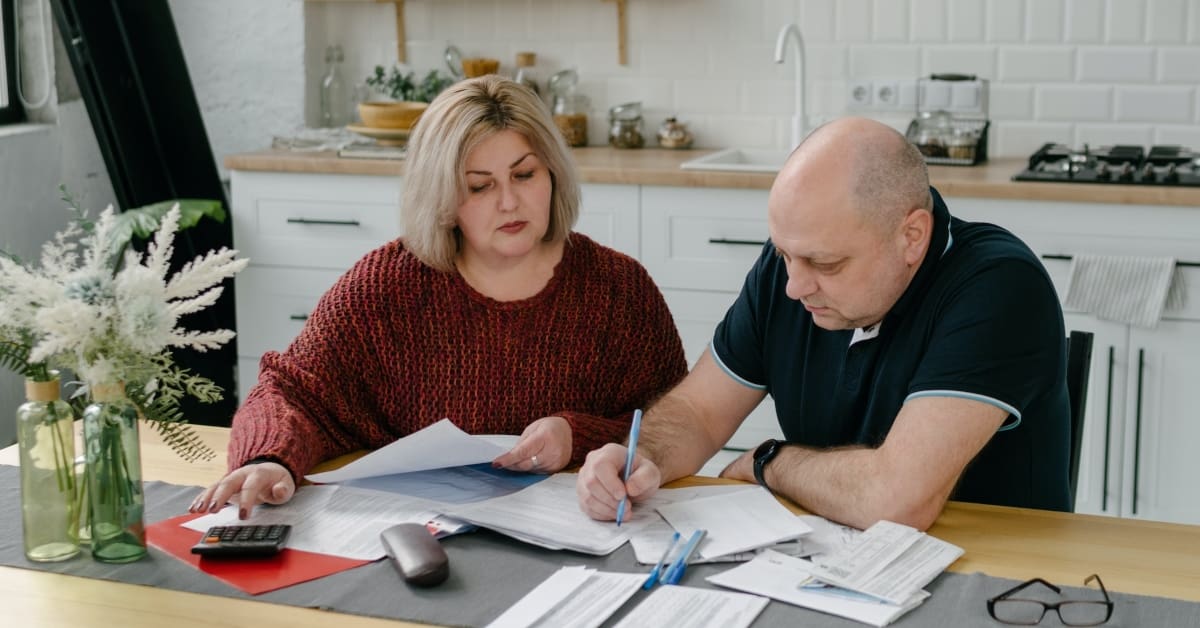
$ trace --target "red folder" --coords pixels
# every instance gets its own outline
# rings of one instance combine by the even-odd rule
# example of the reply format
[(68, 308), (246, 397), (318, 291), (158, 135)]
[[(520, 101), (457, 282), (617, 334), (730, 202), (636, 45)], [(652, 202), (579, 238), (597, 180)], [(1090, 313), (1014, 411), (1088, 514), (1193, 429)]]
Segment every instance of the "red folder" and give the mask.
[(147, 541), (150, 545), (192, 565), (207, 574), (251, 595), (256, 595), (329, 575), (366, 564), (372, 561), (321, 554), (286, 548), (273, 557), (265, 558), (221, 560), (203, 559), (189, 551), (203, 533), (182, 526), (182, 524), (203, 514), (186, 514), (146, 526)]

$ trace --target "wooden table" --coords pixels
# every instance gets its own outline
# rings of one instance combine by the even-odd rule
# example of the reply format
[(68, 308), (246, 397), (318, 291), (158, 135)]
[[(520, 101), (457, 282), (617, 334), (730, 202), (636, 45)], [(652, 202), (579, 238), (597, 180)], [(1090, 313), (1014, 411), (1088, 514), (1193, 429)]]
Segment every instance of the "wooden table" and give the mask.
[[(1200, 526), (1192, 526), (951, 502), (929, 533), (964, 548), (965, 554), (951, 568), (954, 572), (976, 572), (1021, 580), (1036, 576), (1061, 584), (1079, 586), (1087, 575), (1099, 573), (1110, 590), (1200, 601)], [(230, 598), (223, 598), (0, 566), (0, 609), (8, 626), (102, 626), (145, 627), (240, 626), (301, 628), (334, 625), (349, 627), (409, 626), (413, 624)], [(142, 429), (144, 478), (180, 484), (206, 485), (222, 476), (228, 433), (227, 428), (194, 426), (201, 438), (219, 453), (218, 460), (201, 463), (182, 463), (151, 430)], [(17, 465), (16, 445), (0, 451), (0, 464)], [(709, 478), (688, 478), (677, 485), (714, 482)]]

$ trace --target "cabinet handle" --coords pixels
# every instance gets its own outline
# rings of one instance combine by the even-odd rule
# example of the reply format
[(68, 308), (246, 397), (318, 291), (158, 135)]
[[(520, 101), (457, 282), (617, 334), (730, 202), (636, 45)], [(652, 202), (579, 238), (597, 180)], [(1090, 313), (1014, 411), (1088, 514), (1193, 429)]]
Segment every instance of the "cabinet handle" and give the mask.
[(1135, 448), (1134, 455), (1133, 488), (1132, 514), (1137, 516), (1138, 492), (1140, 461), (1140, 447), (1141, 431), (1144, 361), (1145, 348), (1140, 348), (1138, 355), (1138, 372), (1135, 417)]
[(761, 247), (765, 245), (767, 241), (763, 240), (750, 240), (740, 239), (718, 238), (711, 238), (707, 241), (711, 244), (720, 244), (745, 245)]
[[(1042, 254), (1040, 258), (1051, 260), (1072, 260), (1073, 256), (1071, 255), (1057, 254)], [(1200, 262), (1184, 261), (1176, 261), (1176, 267), (1200, 267)]]
[(305, 321), (309, 318), (308, 314), (293, 314), (289, 316), (289, 320), (296, 321)]
[(1104, 454), (1102, 490), (1102, 512), (1107, 512), (1107, 500), (1108, 492), (1111, 432), (1112, 404), (1114, 370), (1115, 358), (1115, 347), (1110, 345), (1108, 352), (1108, 365), (1106, 399)]
[(322, 225), (343, 226), (360, 226), (360, 222), (356, 220), (333, 220), (319, 219), (297, 218), (287, 218), (286, 222), (290, 224)]

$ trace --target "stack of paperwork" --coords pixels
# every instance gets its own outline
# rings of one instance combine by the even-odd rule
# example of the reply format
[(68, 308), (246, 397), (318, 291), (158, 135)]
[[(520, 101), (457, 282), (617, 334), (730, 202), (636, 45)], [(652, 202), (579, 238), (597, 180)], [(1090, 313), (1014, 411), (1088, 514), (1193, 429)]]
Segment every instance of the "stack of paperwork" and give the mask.
[(881, 521), (862, 533), (852, 544), (818, 562), (791, 557), (768, 550), (747, 563), (706, 579), (713, 584), (752, 593), (877, 626), (887, 625), (928, 598), (929, 593), (921, 589), (963, 554), (963, 549), (901, 524)]

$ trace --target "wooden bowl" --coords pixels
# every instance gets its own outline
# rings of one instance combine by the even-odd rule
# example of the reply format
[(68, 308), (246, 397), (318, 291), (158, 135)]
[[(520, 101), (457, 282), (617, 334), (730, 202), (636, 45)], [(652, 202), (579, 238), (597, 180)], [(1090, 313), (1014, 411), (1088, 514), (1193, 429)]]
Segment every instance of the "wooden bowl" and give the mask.
[(492, 58), (463, 58), (462, 62), (464, 74), (467, 78), (471, 78), (495, 73), (499, 70), (500, 60)]
[(382, 101), (368, 101), (358, 105), (359, 114), (364, 126), (368, 127), (388, 129), (411, 129), (418, 119), (428, 106), (428, 102), (398, 101), (394, 102)]

